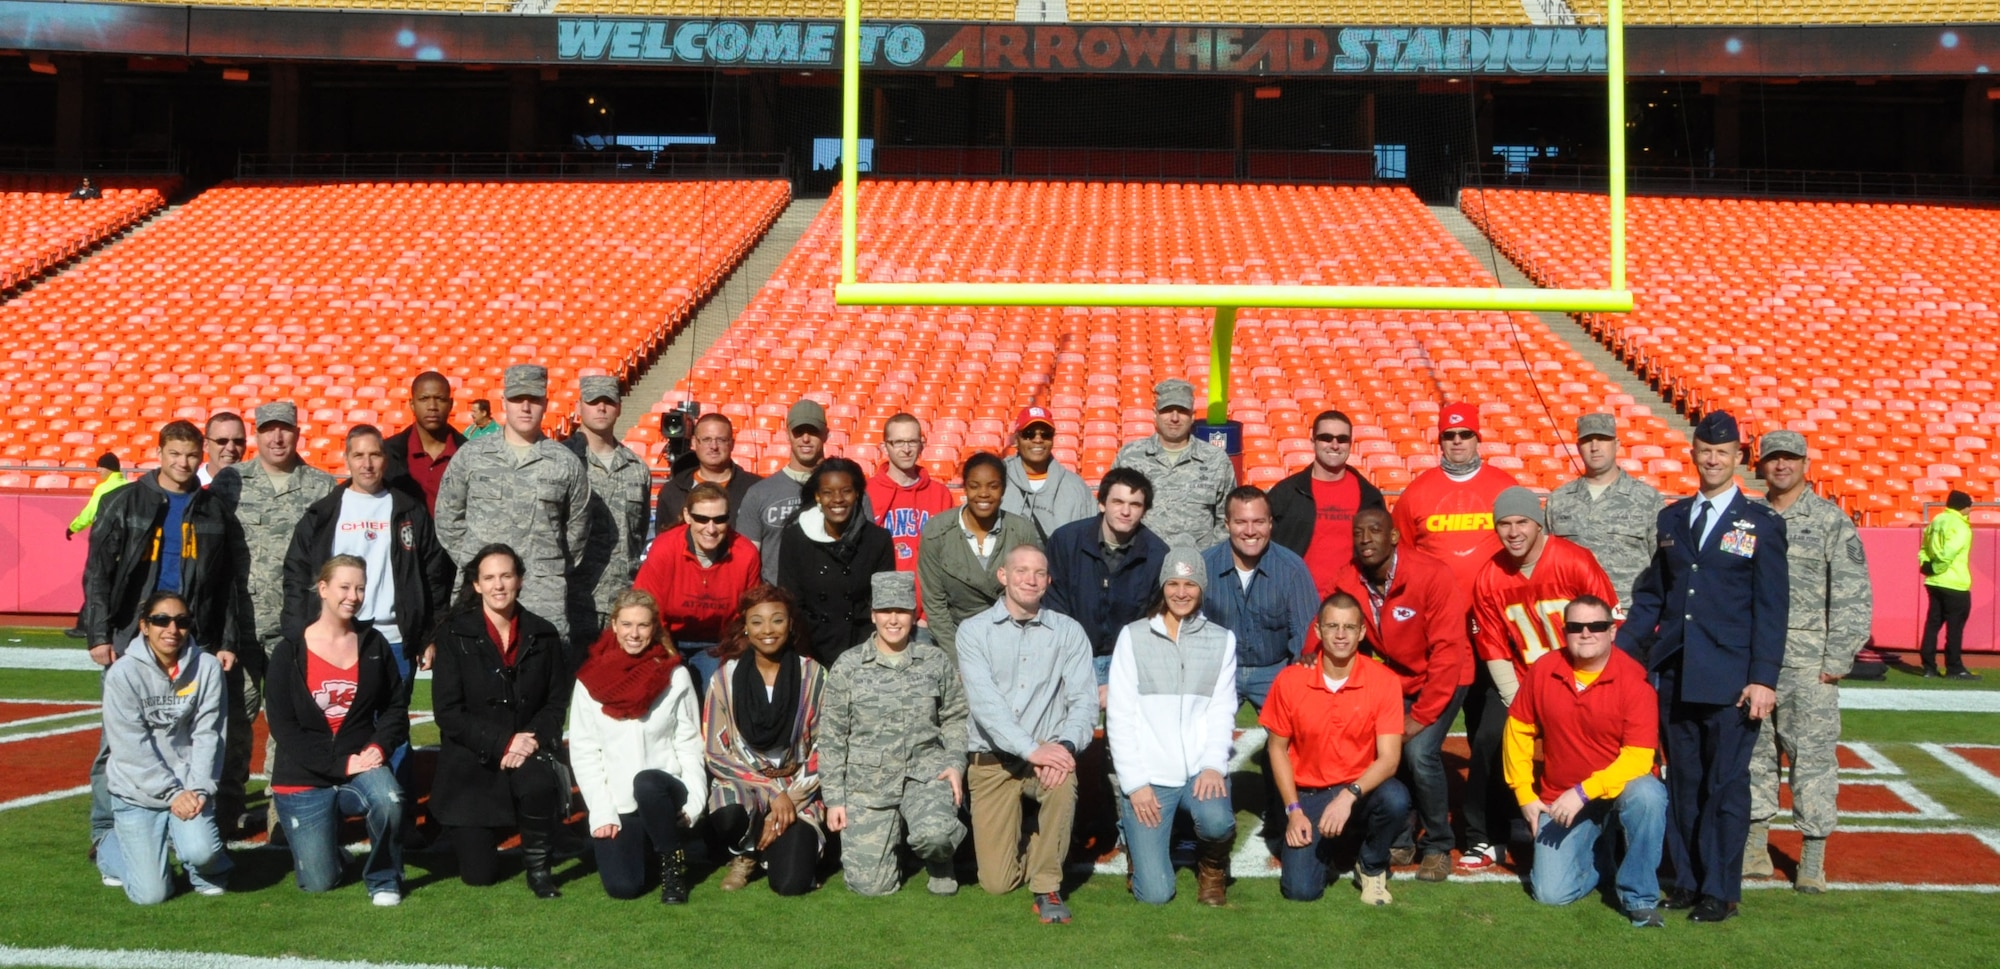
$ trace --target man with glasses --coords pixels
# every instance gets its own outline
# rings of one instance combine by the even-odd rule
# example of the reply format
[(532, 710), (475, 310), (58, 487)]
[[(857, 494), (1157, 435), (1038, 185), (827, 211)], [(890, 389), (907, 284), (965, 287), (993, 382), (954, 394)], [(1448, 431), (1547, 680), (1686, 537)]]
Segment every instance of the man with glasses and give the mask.
[(225, 674), (228, 691), (225, 763), (216, 800), (216, 817), (225, 836), (232, 837), (254, 826), (254, 820), (242, 814), (253, 746), (251, 727), (262, 707), (262, 688), (266, 659), (283, 641), (281, 622), (284, 607), (283, 564), (298, 522), (309, 507), (338, 488), (336, 477), (304, 462), (296, 450), (300, 436), (295, 404), (285, 401), (265, 403), (256, 409), (258, 452), (256, 461), (231, 465), (218, 472), (208, 489), (236, 516), (248, 549), (248, 580), (257, 645)]
[[(1573, 598), (1561, 611), (1563, 648), (1545, 653), (1528, 668), (1505, 723), (1505, 777), (1536, 840), (1529, 885), (1537, 902), (1563, 906), (1589, 895), (1601, 882), (1600, 859), (1617, 859), (1612, 874), (1621, 908), (1634, 928), (1661, 928), (1658, 879), (1668, 800), (1665, 786), (1651, 774), (1658, 744), (1657, 696), (1643, 666), (1613, 646), (1615, 622), (1610, 602), (1584, 593)], [(1598, 839), (1613, 829), (1623, 834), (1623, 851), (1598, 852)], [(1534, 754), (1538, 740), (1544, 755), (1538, 772)]]
[(247, 450), (248, 434), (241, 416), (226, 410), (214, 415), (206, 423), (203, 432), (205, 442), (204, 461), (197, 470), (196, 477), (200, 486), (205, 488), (211, 484), (216, 473), (241, 461)]
[(1417, 476), (1397, 500), (1393, 517), (1403, 543), (1442, 559), (1451, 566), (1462, 588), (1469, 588), (1485, 564), (1499, 548), (1491, 517), (1492, 502), (1503, 491), (1520, 483), (1508, 472), (1485, 464), (1479, 451), (1481, 441), (1478, 406), (1459, 401), (1441, 408), (1438, 426), (1440, 465)]
[(465, 443), (447, 468), (439, 488), (435, 523), (440, 541), (461, 569), (470, 563), (479, 549), (494, 542), (510, 545), (528, 565), (519, 599), (525, 608), (552, 623), (570, 644), (571, 670), (590, 644), (571, 641), (567, 607), (569, 583), (581, 566), (590, 531), (590, 486), (583, 466), (570, 449), (545, 436), (541, 426), (547, 407), (547, 370), (538, 364), (508, 366), (504, 378), (504, 420), (502, 432)]
[(1579, 415), (1576, 426), (1578, 456), (1583, 464), (1583, 474), (1555, 489), (1548, 497), (1546, 513), (1548, 532), (1590, 550), (1610, 579), (1621, 601), (1629, 601), (1634, 582), (1650, 562), (1655, 548), (1654, 522), (1665, 503), (1659, 491), (1626, 473), (1619, 465), (1616, 420), (1609, 412)]
[(1056, 430), (1050, 410), (1040, 406), (1027, 406), (1018, 413), (1014, 436), (1015, 454), (1005, 460), (1007, 486), (1001, 498), (1001, 510), (1011, 515), (1024, 515), (1033, 522), (1039, 540), (1046, 544), (1059, 528), (1072, 522), (1092, 517), (1096, 512), (1095, 497), (1086, 482), (1076, 473), (1055, 460)]
[(1225, 501), (1236, 481), (1234, 468), (1224, 450), (1194, 439), (1194, 387), (1186, 380), (1168, 379), (1155, 385), (1156, 434), (1126, 444), (1119, 452), (1114, 465), (1138, 470), (1154, 484), (1155, 500), (1149, 525), (1171, 547), (1207, 548), (1226, 538)]
[(591, 644), (610, 621), (613, 603), (619, 594), (631, 588), (647, 543), (651, 500), (651, 470), (644, 460), (616, 437), (615, 426), (622, 412), (622, 394), (616, 376), (594, 375), (580, 378), (579, 428), (563, 442), (584, 466), (591, 491), (589, 535), (580, 568), (570, 585), (572, 624), (578, 642)]
[(423, 502), (427, 511), (434, 514), (441, 482), (453, 458), (468, 439), (451, 426), (449, 419), (453, 406), (450, 382), (440, 373), (427, 370), (412, 381), (409, 407), (412, 419), (410, 426), (384, 440), (388, 486)]
[(736, 612), (741, 595), (760, 582), (761, 564), (757, 548), (731, 528), (731, 501), (724, 489), (708, 481), (694, 484), (682, 509), (683, 525), (661, 532), (652, 543), (632, 587), (652, 595), (673, 642), (691, 668), (696, 694), (705, 695), (712, 677), (723, 661), (713, 651)]
[(1387, 508), (1381, 491), (1348, 464), (1352, 452), (1353, 430), (1351, 419), (1339, 410), (1326, 410), (1315, 417), (1312, 424), (1313, 461), (1308, 467), (1278, 482), (1269, 492), (1272, 522), (1272, 541), (1303, 557), (1321, 597), (1330, 592), (1339, 572), (1352, 560), (1352, 517), (1363, 507)]
[(682, 524), (682, 511), (693, 489), (704, 482), (723, 488), (729, 499), (730, 525), (738, 525), (737, 516), (749, 490), (763, 478), (737, 464), (732, 458), (735, 441), (732, 421), (725, 415), (718, 412), (701, 416), (693, 426), (693, 442), (696, 465), (675, 472), (661, 485), (654, 512), (652, 531), (656, 535)]
[(1657, 548), (1652, 563), (1639, 580), (1616, 644), (1643, 661), (1655, 677), (1660, 700), (1661, 738), (1667, 759), (1671, 818), (1666, 847), (1675, 875), (1660, 904), (1667, 909), (1690, 909), (1690, 921), (1713, 923), (1736, 917), (1751, 804), (1749, 768), (1762, 721), (1772, 714), (1785, 653), (1791, 599), (1786, 520), (1743, 494), (1734, 479), (1742, 451), (1738, 425), (1726, 411), (1707, 414), (1695, 429), (1691, 457), (1700, 481), (1700, 493), (1668, 506), (1656, 519)]
[[(196, 470), (202, 459), (204, 434), (188, 421), (176, 420), (162, 428), (159, 438), (159, 469), (104, 497), (92, 529), (84, 573), (84, 598), (79, 624), (86, 634), (91, 660), (108, 668), (138, 635), (139, 605), (155, 592), (177, 591), (194, 616), (193, 638), (229, 672), (258, 647), (247, 584), (248, 555), (239, 523), (223, 502), (198, 484)], [(102, 747), (92, 769), (91, 842), (93, 846), (112, 828), (112, 805), (103, 778), (104, 756)]]
[[(801, 488), (812, 472), (825, 458), (824, 448), (828, 435), (828, 423), (823, 406), (811, 399), (800, 399), (787, 412), (786, 425), (790, 438), (790, 461), (775, 474), (756, 483), (746, 491), (736, 519), (738, 531), (758, 547), (762, 563), (762, 576), (766, 583), (776, 585), (780, 539), (785, 528), (797, 514), (802, 502)], [(865, 495), (860, 512), (864, 517), (873, 517)]]
[(1458, 861), (1461, 868), (1477, 871), (1496, 865), (1502, 856), (1514, 810), (1498, 780), (1508, 710), (1532, 666), (1544, 655), (1562, 648), (1563, 609), (1575, 598), (1589, 596), (1615, 606), (1619, 596), (1589, 550), (1546, 533), (1539, 498), (1526, 488), (1514, 487), (1502, 492), (1493, 505), (1495, 528), (1503, 549), (1484, 565), (1473, 587), (1474, 650), (1491, 681), (1468, 696), (1466, 706), (1471, 758), (1462, 808), (1467, 848)]
[(925, 442), (922, 426), (917, 418), (907, 413), (897, 413), (884, 424), (883, 459), (880, 471), (866, 482), (866, 496), (873, 509), (876, 522), (890, 532), (895, 550), (897, 571), (915, 572), (923, 525), (934, 515), (952, 510), (957, 503), (947, 485), (934, 479), (919, 462)]

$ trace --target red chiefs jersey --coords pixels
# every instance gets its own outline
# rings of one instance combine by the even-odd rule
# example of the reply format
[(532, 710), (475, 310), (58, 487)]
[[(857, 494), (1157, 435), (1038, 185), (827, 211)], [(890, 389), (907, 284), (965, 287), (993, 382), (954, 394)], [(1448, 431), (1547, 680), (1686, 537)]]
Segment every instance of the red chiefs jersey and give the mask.
[(1503, 550), (1486, 561), (1473, 585), (1473, 613), (1476, 621), (1475, 654), (1481, 662), (1506, 658), (1512, 661), (1518, 681), (1525, 682), (1528, 668), (1547, 653), (1562, 648), (1563, 611), (1573, 598), (1586, 594), (1599, 597), (1616, 608), (1619, 602), (1611, 583), (1591, 551), (1559, 537), (1549, 536), (1530, 576), (1522, 574)]
[(1433, 468), (1418, 476), (1396, 501), (1392, 516), (1401, 540), (1448, 563), (1463, 587), (1470, 588), (1488, 559), (1501, 548), (1493, 528), (1492, 509), (1495, 498), (1505, 489), (1519, 484), (1510, 473), (1483, 462), (1477, 473), (1464, 482), (1453, 481), (1442, 468)]

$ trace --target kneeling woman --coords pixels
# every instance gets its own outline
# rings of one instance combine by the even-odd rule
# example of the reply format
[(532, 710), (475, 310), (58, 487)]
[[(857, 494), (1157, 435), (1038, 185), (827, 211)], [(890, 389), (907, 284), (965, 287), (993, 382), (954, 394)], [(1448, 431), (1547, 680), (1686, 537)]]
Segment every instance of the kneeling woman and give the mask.
[(812, 891), (823, 835), (815, 730), (823, 681), (822, 667), (803, 653), (806, 637), (793, 596), (782, 589), (761, 585), (742, 596), (739, 613), (717, 648), (723, 661), (707, 690), (704, 717), (705, 756), (713, 784), (709, 798), (711, 826), (732, 854), (721, 888), (728, 892), (744, 888), (762, 859), (775, 894), (797, 895)]
[(365, 564), (358, 556), (340, 555), (329, 558), (317, 573), (318, 617), (297, 637), (287, 637), (271, 655), (265, 688), (266, 714), (278, 754), (271, 770), (271, 792), (295, 863), (298, 887), (309, 892), (327, 892), (339, 883), (346, 858), (338, 832), (343, 817), (364, 815), (371, 845), (362, 865), (363, 881), (375, 905), (392, 906), (401, 903), (403, 794), (388, 765), (387, 756), (407, 742), (410, 687), (387, 640), (374, 627), (355, 625), (367, 587)]
[(606, 893), (615, 898), (632, 899), (643, 893), (649, 850), (661, 857), (661, 903), (684, 904), (689, 897), (682, 827), (693, 825), (703, 810), (707, 794), (700, 715), (690, 672), (669, 642), (654, 597), (636, 589), (624, 592), (614, 601), (609, 628), (602, 634), (578, 672), (570, 709), (570, 760), (588, 812), (595, 856)]
[(562, 637), (548, 620), (523, 609), (517, 599), (526, 571), (521, 557), (507, 544), (491, 544), (479, 550), (466, 569), (462, 597), (437, 635), (432, 698), (441, 740), (431, 811), (446, 827), (458, 859), (462, 881), (475, 887), (493, 884), (498, 878), (497, 842), (510, 829), (519, 829), (527, 886), (539, 899), (560, 897), (551, 872), (551, 843), (561, 818), (556, 817), (563, 791), (555, 755), (571, 689)]
[(1200, 611), (1208, 575), (1198, 551), (1175, 547), (1162, 562), (1160, 593), (1149, 616), (1125, 626), (1116, 640), (1109, 670), (1106, 731), (1121, 790), (1118, 811), (1130, 862), (1134, 897), (1149, 904), (1165, 904), (1175, 896), (1175, 876), (1170, 854), (1174, 816), (1182, 806), (1191, 813), (1197, 838), (1197, 900), (1206, 905), (1223, 906), (1236, 824), (1225, 780), (1236, 706), (1236, 646), (1233, 633), (1206, 620)]
[(221, 769), (224, 732), (225, 678), (219, 662), (192, 643), (192, 614), (178, 594), (154, 594), (140, 608), (143, 645), (135, 642), (108, 670), (103, 681), (102, 722), (107, 748), (106, 783), (113, 800), (114, 830), (99, 842), (97, 860), (105, 885), (122, 886), (131, 902), (143, 905), (162, 903), (172, 894), (174, 884), (168, 862), (169, 846), (178, 854), (197, 893), (222, 895), (232, 866), (215, 823), (213, 801)]

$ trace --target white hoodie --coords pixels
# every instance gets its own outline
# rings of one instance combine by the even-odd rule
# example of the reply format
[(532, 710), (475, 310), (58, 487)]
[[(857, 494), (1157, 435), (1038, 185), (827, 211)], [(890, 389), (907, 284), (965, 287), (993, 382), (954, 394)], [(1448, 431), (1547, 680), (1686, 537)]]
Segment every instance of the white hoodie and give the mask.
[(1182, 787), (1205, 769), (1227, 774), (1236, 706), (1236, 647), (1233, 633), (1197, 614), (1182, 623), (1178, 640), (1169, 637), (1159, 615), (1130, 623), (1118, 633), (1109, 670), (1106, 732), (1120, 787), (1128, 796), (1144, 786)]

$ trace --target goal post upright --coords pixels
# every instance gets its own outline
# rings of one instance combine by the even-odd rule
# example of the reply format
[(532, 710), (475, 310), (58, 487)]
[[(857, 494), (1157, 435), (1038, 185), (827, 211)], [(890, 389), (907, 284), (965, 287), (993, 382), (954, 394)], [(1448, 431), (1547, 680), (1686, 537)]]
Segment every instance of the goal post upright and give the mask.
[(840, 279), (833, 294), (836, 306), (997, 306), (1213, 308), (1214, 312), (1206, 416), (1211, 425), (1226, 422), (1230, 378), (1230, 352), (1239, 308), (1423, 310), (1451, 312), (1515, 311), (1577, 313), (1629, 313), (1634, 299), (1626, 284), (1626, 205), (1625, 68), (1622, 0), (1607, 0), (1606, 47), (1609, 222), (1608, 287), (1604, 289), (1531, 289), (1401, 286), (1066, 283), (921, 283), (869, 282), (858, 279), (858, 177), (860, 144), (861, 42), (861, 0), (844, 0), (841, 157), (841, 230)]

